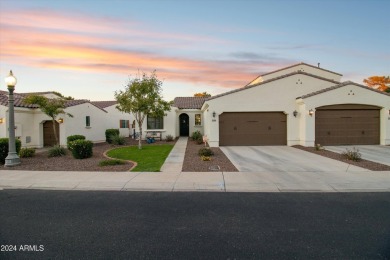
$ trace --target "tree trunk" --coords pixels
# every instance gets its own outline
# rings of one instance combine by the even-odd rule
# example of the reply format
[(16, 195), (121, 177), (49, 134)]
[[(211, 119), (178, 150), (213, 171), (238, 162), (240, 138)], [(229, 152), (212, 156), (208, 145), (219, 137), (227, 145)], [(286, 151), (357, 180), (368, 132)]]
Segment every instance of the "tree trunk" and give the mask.
[(142, 124), (139, 124), (139, 131), (140, 129), (139, 139), (138, 148), (141, 149), (142, 149), (141, 138), (142, 140)]
[(59, 143), (56, 130), (56, 123), (55, 125), (56, 122), (54, 118), (53, 117), (52, 122), (53, 128), (55, 140), (56, 140), (56, 145), (59, 145)]

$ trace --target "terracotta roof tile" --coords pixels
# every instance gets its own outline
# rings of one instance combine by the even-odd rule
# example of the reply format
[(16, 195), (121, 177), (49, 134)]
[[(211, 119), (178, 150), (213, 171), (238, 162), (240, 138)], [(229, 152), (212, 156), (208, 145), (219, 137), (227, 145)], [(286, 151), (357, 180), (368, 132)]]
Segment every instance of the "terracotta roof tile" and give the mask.
[(390, 93), (385, 92), (371, 88), (368, 87), (351, 81), (346, 81), (328, 88), (322, 89), (318, 91), (307, 94), (296, 98), (298, 99), (302, 98), (302, 99), (314, 96), (320, 94), (336, 89), (349, 85), (353, 85), (356, 86), (372, 91), (385, 95), (390, 96)]
[(174, 99), (174, 103), (173, 106), (178, 108), (181, 109), (201, 109), (202, 106), (206, 99), (205, 97), (177, 97)]
[(91, 103), (96, 106), (102, 109), (106, 108), (110, 106), (118, 104), (117, 103), (117, 101), (92, 101)]

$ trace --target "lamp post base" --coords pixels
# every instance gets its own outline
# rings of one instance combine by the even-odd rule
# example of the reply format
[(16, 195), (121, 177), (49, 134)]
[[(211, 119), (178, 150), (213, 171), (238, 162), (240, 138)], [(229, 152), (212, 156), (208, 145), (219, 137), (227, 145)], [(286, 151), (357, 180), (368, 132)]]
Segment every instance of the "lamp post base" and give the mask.
[(5, 162), (4, 166), (7, 167), (11, 167), (19, 165), (21, 163), (20, 159), (16, 153), (9, 153), (7, 157), (5, 158)]

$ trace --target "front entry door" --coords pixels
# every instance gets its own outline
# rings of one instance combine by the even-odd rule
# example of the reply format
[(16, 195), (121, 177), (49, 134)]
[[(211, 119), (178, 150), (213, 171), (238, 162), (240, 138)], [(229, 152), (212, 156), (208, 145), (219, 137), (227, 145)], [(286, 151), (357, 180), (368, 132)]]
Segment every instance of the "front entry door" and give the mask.
[(180, 136), (189, 136), (189, 116), (186, 114), (182, 114), (179, 116), (180, 126)]
[[(43, 125), (44, 144), (45, 148), (47, 146), (53, 146), (57, 144), (55, 139), (53, 126), (53, 122), (51, 121), (46, 121)], [(55, 126), (57, 137), (58, 139), (59, 137), (59, 126), (58, 122), (55, 121)]]

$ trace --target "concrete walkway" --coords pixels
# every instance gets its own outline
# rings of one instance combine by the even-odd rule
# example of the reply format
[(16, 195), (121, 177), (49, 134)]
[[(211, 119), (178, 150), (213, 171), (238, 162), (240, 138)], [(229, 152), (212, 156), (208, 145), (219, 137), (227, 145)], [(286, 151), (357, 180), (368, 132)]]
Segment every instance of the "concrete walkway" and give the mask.
[(175, 145), (168, 156), (160, 170), (162, 171), (160, 172), (181, 172), (184, 160), (185, 153), (187, 145), (188, 137), (180, 137), (177, 141)]
[(55, 171), (53, 172), (0, 170), (0, 189), (38, 189), (61, 190), (99, 190), (122, 191), (202, 191), (225, 192), (347, 192), (363, 191), (380, 192), (390, 192), (390, 172), (377, 172), (369, 171), (347, 172), (343, 171), (337, 172), (215, 172), (73, 172)]

